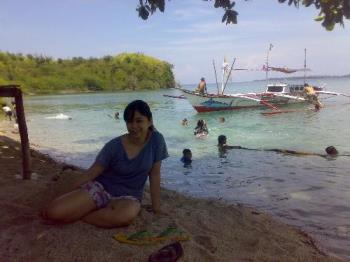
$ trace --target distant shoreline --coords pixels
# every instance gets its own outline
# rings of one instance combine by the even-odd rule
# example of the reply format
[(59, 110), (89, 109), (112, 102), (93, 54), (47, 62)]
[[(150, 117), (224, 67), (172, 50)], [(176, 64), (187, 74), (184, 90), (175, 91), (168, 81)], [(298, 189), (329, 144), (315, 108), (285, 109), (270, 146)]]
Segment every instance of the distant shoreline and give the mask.
[[(342, 79), (349, 78), (350, 80), (350, 74), (346, 74), (348, 75), (317, 75), (307, 76), (306, 78), (307, 80), (314, 79)], [(297, 76), (291, 77), (293, 76), (289, 77), (276, 77), (270, 78), (268, 79), (274, 81), (291, 80), (304, 80), (304, 77), (302, 76)], [(233, 81), (230, 83), (236, 83), (255, 82), (266, 81), (265, 77), (261, 79), (258, 79), (242, 81)], [(191, 83), (189, 84), (182, 84), (182, 86), (195, 86), (199, 83)], [(207, 85), (216, 85), (216, 83), (214, 82), (212, 83), (207, 83)]]
[[(333, 76), (335, 75), (319, 75), (307, 76), (306, 79), (337, 79), (350, 78), (350, 74), (346, 74), (348, 75)], [(290, 77), (279, 77), (269, 78), (269, 80), (302, 80), (305, 78), (302, 76), (296, 76), (292, 77), (292, 76)], [(253, 80), (254, 82), (257, 81), (264, 81), (267, 79), (256, 79), (258, 80)]]

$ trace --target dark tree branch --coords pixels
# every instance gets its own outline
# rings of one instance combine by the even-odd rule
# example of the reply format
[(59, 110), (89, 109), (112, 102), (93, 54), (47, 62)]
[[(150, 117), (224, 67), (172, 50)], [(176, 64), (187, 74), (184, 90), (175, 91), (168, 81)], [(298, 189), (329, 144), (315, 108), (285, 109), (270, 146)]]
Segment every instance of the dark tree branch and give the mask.
[[(319, 16), (315, 18), (315, 21), (321, 22), (321, 25), (329, 31), (333, 30), (334, 27), (337, 23), (344, 27), (344, 19), (350, 19), (350, 0), (282, 0), (278, 0), (279, 3), (283, 3), (287, 2), (289, 6), (293, 5), (294, 7), (299, 8), (300, 4), (306, 7), (315, 6), (313, 7), (320, 11)], [(201, 0), (204, 1), (209, 1), (214, 2), (214, 8), (221, 8), (224, 10), (224, 14), (222, 18), (222, 22), (228, 24), (237, 24), (238, 12), (233, 9), (235, 5), (235, 1), (229, 0)], [(147, 20), (149, 16), (153, 14), (157, 9), (164, 13), (165, 7), (165, 0), (139, 0), (139, 4), (136, 10), (141, 18), (144, 20)]]

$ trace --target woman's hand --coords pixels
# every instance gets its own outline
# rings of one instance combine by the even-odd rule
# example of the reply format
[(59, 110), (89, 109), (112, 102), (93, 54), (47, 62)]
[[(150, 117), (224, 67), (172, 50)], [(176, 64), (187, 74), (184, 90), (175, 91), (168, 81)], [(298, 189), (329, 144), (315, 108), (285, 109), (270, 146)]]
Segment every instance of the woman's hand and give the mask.
[(104, 167), (99, 164), (95, 162), (94, 163), (89, 169), (82, 173), (80, 177), (75, 181), (72, 190), (73, 190), (77, 188), (81, 185), (89, 181), (92, 181), (104, 171)]
[(146, 205), (145, 208), (147, 212), (158, 214), (162, 212), (161, 211), (160, 209), (158, 210), (154, 210), (152, 206), (153, 205)]
[(158, 210), (154, 210), (152, 206), (153, 205), (145, 205), (144, 207), (146, 211), (150, 213), (154, 213), (156, 215), (170, 215), (165, 211), (160, 209)]

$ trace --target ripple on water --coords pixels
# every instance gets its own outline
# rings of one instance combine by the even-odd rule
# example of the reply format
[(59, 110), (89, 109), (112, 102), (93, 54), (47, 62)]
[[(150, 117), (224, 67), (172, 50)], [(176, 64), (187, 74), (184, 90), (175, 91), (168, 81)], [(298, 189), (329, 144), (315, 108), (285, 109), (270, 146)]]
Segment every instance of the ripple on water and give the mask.
[(315, 191), (324, 189), (326, 187), (320, 186), (310, 186), (310, 187), (303, 190), (302, 191), (306, 192), (311, 191)]
[(300, 192), (294, 192), (290, 193), (290, 197), (293, 199), (304, 201), (307, 201), (311, 200), (311, 196), (308, 194), (302, 191), (298, 191)]
[(290, 211), (291, 213), (300, 217), (303, 217), (304, 219), (310, 217), (312, 214), (309, 212), (305, 210), (301, 209), (291, 209)]

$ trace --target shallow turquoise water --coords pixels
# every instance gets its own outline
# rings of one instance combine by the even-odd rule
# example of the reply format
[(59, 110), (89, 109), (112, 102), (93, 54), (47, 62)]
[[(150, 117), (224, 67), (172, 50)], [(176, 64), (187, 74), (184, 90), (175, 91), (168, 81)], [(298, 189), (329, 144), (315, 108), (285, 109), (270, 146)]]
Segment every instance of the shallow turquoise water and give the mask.
[[(350, 154), (350, 98), (340, 97), (331, 97), (324, 100), (325, 107), (319, 112), (308, 110), (266, 117), (259, 113), (264, 111), (259, 109), (241, 111), (197, 114), (186, 100), (163, 97), (163, 94), (179, 95), (179, 90), (163, 90), (161, 91), (127, 92), (52, 96), (42, 96), (25, 98), (25, 104), (30, 140), (39, 145), (43, 151), (62, 161), (88, 167), (103, 144), (112, 138), (126, 132), (124, 120), (113, 120), (113, 113), (117, 111), (122, 115), (125, 105), (135, 99), (142, 99), (148, 102), (152, 109), (156, 128), (164, 135), (171, 157), (164, 162), (162, 169), (163, 185), (180, 192), (201, 197), (210, 197), (243, 203), (271, 213), (283, 220), (299, 226), (309, 232), (331, 251), (346, 258), (350, 258), (350, 224), (347, 220), (350, 216), (350, 177), (349, 173), (350, 157), (338, 157), (334, 159), (327, 159), (315, 156), (302, 157), (281, 155), (273, 152), (238, 150), (233, 150), (228, 153), (226, 158), (219, 158), (216, 146), (218, 134), (226, 134), (229, 144), (258, 149), (277, 148), (322, 153), (326, 146), (334, 144), (342, 154)], [(350, 93), (350, 79), (322, 79), (311, 83), (320, 85), (326, 81), (328, 90)], [(264, 82), (255, 82), (239, 83), (229, 86), (228, 92), (242, 92), (263, 91)], [(193, 135), (193, 128), (200, 117), (207, 121), (210, 133), (206, 139), (196, 139)], [(194, 160), (191, 170), (183, 168), (179, 160), (181, 156), (182, 149), (187, 147), (192, 149)], [(45, 119), (60, 113), (71, 116), (73, 120)], [(183, 127), (180, 123), (183, 118), (189, 119), (189, 127)], [(219, 123), (219, 117), (225, 117), (225, 123)], [(215, 90), (215, 85), (209, 85), (210, 90)], [(194, 85), (186, 88), (193, 89)]]

